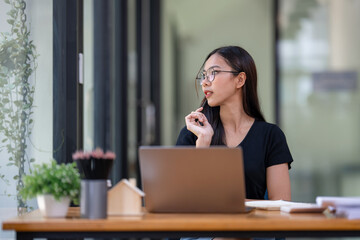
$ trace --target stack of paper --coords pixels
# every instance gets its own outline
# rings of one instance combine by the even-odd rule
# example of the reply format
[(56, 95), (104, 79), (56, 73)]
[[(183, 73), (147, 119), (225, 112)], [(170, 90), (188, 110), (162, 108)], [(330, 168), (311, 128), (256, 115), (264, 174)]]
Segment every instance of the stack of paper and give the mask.
[(336, 215), (341, 217), (345, 217), (349, 219), (360, 219), (360, 207), (336, 207)]
[(253, 207), (258, 209), (267, 210), (280, 210), (284, 212), (293, 213), (312, 213), (319, 212), (319, 213), (323, 212), (326, 208), (327, 207), (322, 207), (316, 204), (308, 203), (293, 202), (280, 200), (261, 200), (259, 201), (249, 201), (244, 204), (248, 207)]
[(347, 217), (349, 219), (360, 219), (360, 197), (334, 197), (320, 196), (316, 198), (317, 205), (332, 208), (337, 216)]

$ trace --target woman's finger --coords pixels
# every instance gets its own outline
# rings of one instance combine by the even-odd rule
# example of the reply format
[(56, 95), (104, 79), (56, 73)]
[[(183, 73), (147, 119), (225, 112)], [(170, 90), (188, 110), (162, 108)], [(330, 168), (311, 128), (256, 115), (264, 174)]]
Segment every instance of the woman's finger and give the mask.
[(194, 112), (190, 113), (190, 114), (185, 117), (187, 118), (202, 119), (204, 116), (202, 113), (198, 112)]

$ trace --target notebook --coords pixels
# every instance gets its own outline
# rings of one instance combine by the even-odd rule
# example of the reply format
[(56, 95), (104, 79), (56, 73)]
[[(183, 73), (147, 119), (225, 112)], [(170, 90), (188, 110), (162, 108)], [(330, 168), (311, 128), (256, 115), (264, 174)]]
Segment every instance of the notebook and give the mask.
[(295, 202), (280, 200), (257, 200), (253, 201), (246, 201), (245, 206), (257, 208), (257, 209), (268, 210), (272, 211), (272, 210), (285, 212), (292, 213), (322, 213), (326, 208), (320, 206), (316, 204), (311, 203)]
[(245, 189), (242, 148), (215, 147), (207, 148), (183, 147), (175, 147), (141, 146), (139, 150), (140, 167), (142, 186), (145, 193), (145, 207), (148, 212), (165, 213), (240, 213), (249, 211), (244, 205), (245, 197)]

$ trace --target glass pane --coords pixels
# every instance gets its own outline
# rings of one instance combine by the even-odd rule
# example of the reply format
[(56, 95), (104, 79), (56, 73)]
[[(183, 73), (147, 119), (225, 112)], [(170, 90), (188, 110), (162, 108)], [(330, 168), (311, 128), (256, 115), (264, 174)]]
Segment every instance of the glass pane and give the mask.
[(94, 108), (94, 67), (94, 52), (93, 50), (94, 46), (93, 39), (94, 41), (93, 22), (93, 0), (84, 0), (84, 26), (83, 30), (84, 38), (84, 85), (83, 91), (84, 100), (83, 98), (84, 107), (83, 105), (84, 127), (84, 150), (89, 151), (94, 148)]
[[(136, 91), (138, 86), (136, 84), (136, 63), (137, 59), (136, 46), (136, 1), (128, 1), (127, 6), (127, 19), (128, 27), (127, 31), (128, 43), (128, 79), (121, 79), (121, 81), (127, 81), (127, 105), (127, 133), (128, 147), (127, 152), (128, 156), (127, 160), (129, 165), (129, 177), (136, 177), (136, 155), (137, 151), (136, 128), (136, 108), (137, 104), (136, 97)], [(98, 147), (94, 145), (94, 124), (95, 120), (94, 115), (94, 71), (96, 71), (98, 66), (94, 66), (94, 0), (84, 0), (84, 111), (84, 149), (88, 151)], [(111, 34), (108, 36), (103, 36), (103, 41), (108, 41), (110, 45), (109, 60), (109, 69), (110, 75), (109, 79), (104, 78), (104, 81), (109, 81), (111, 90), (109, 94), (110, 104), (108, 111), (110, 111), (110, 119), (105, 120), (110, 122), (111, 127), (109, 141), (112, 148), (108, 150), (116, 151), (114, 150), (120, 146), (115, 146), (113, 133), (115, 128), (119, 123), (114, 121), (115, 112), (120, 110), (119, 104), (125, 103), (115, 103), (115, 95), (120, 94), (115, 91), (115, 82), (117, 78), (115, 70), (119, 67), (114, 64), (116, 44), (121, 44), (115, 40), (115, 33), (116, 29), (115, 20), (116, 16), (120, 11), (115, 8), (119, 7), (118, 1), (111, 0), (104, 4), (109, 8), (103, 10), (108, 12), (109, 30)], [(116, 161), (120, 161), (120, 157), (117, 157)]]
[(258, 90), (263, 112), (267, 121), (274, 122), (273, 85), (274, 80), (273, 41), (274, 36), (273, 27), (272, 1), (254, 0), (255, 1), (239, 0), (220, 1), (198, 0), (167, 0), (162, 2), (162, 37), (161, 41), (162, 97), (161, 121), (162, 127), (162, 145), (175, 145), (179, 132), (185, 125), (184, 117), (199, 106), (200, 102), (204, 95), (200, 90), (198, 98), (195, 88), (195, 78), (207, 54), (216, 48), (227, 45), (238, 45), (244, 48), (251, 54), (255, 61), (258, 73)]
[[(35, 200), (25, 201), (18, 195), (17, 187), (21, 186), (22, 176), (27, 173), (34, 163), (38, 164), (50, 160), (53, 154), (52, 137), (53, 100), (52, 94), (52, 1), (33, 0), (23, 5), (22, 1), (10, 1), (10, 4), (0, 1), (0, 101), (0, 186), (0, 223), (2, 219), (17, 215), (17, 207), (36, 207)], [(0, 231), (0, 239), (14, 237), (14, 233)], [(14, 6), (26, 6), (24, 11)], [(27, 32), (31, 33), (28, 39), (24, 37)]]
[(282, 0), (280, 4), (280, 42), (281, 106), (281, 117), (282, 127), (286, 135), (295, 161), (291, 172), (293, 201), (301, 201), (314, 202), (317, 195), (340, 195), (353, 196), (360, 195), (360, 188), (352, 188), (360, 184), (359, 146), (360, 134), (360, 119), (358, 79), (360, 67), (360, 30), (357, 26), (360, 22), (360, 1), (350, 1)]
[(127, 99), (128, 103), (127, 117), (128, 125), (128, 162), (129, 166), (128, 169), (130, 178), (135, 178), (137, 174), (137, 167), (136, 163), (137, 153), (137, 125), (136, 127), (137, 121), (136, 119), (137, 115), (136, 111), (137, 109), (137, 100), (136, 96), (137, 92), (136, 75), (137, 67), (136, 31), (136, 1), (128, 1), (128, 59), (128, 93), (127, 91), (128, 97)]

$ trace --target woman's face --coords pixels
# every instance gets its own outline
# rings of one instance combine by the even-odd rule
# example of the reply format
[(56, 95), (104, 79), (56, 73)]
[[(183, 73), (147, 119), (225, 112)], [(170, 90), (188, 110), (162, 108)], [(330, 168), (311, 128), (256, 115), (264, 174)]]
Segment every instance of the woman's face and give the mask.
[[(239, 90), (237, 78), (233, 73), (220, 71), (234, 71), (226, 62), (223, 57), (217, 54), (213, 54), (204, 64), (204, 71), (208, 77), (202, 82), (202, 89), (207, 99), (208, 105), (212, 107), (220, 106), (234, 100), (238, 101), (239, 94)], [(214, 74), (214, 79), (211, 83), (209, 80), (212, 73)]]

